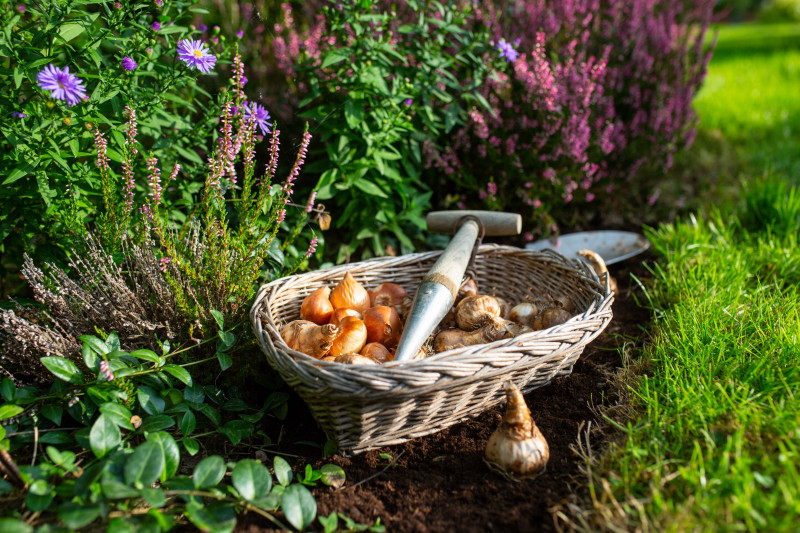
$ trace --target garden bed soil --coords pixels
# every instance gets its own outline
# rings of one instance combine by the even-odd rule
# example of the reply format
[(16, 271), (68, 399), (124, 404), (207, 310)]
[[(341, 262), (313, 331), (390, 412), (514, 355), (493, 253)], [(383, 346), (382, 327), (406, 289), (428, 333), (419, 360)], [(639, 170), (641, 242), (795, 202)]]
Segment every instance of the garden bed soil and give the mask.
[[(339, 454), (321, 459), (319, 449), (297, 441), (325, 442), (325, 438), (302, 401), (293, 394), (278, 451), (302, 457), (288, 458), (297, 472), (308, 462), (317, 469), (328, 462), (341, 466), (348, 477), (343, 488), (336, 490), (322, 485), (312, 489), (318, 505), (318, 515), (341, 513), (361, 523), (372, 524), (379, 518), (389, 532), (431, 532), (542, 531), (555, 530), (552, 508), (572, 497), (586, 481), (579, 469), (584, 462), (573, 450), (586, 423), (597, 420), (597, 407), (617, 402), (610, 375), (622, 364), (618, 348), (633, 338), (641, 338), (650, 314), (635, 303), (632, 273), (639, 277), (647, 274), (639, 257), (610, 268), (621, 288), (612, 307), (613, 319), (603, 334), (585, 349), (569, 376), (559, 378), (525, 396), (533, 417), (549, 444), (550, 458), (546, 472), (536, 479), (512, 483), (489, 469), (482, 460), (486, 442), (501, 420), (504, 406), (492, 408), (474, 419), (460, 423), (435, 434), (400, 445), (386, 447), (356, 455)], [(238, 531), (244, 533), (274, 531), (274, 524), (252, 513), (239, 518)], [(596, 452), (604, 443), (592, 441)], [(316, 521), (311, 530), (322, 530)], [(396, 460), (389, 468), (389, 456)]]

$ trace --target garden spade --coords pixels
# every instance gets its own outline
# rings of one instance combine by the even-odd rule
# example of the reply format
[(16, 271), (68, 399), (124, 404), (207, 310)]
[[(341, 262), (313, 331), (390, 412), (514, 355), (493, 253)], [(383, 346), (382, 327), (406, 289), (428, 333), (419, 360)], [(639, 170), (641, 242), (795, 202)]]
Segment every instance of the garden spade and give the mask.
[(395, 354), (394, 361), (405, 361), (413, 359), (426, 340), (452, 307), (473, 254), (476, 242), (485, 235), (492, 236), (504, 236), (520, 234), (523, 220), (519, 214), (497, 212), (460, 210), (462, 211), (439, 211), (428, 213), (426, 220), (429, 231), (439, 233), (454, 233), (454, 237), (424, 278), (416, 294), (404, 327), (404, 331)]

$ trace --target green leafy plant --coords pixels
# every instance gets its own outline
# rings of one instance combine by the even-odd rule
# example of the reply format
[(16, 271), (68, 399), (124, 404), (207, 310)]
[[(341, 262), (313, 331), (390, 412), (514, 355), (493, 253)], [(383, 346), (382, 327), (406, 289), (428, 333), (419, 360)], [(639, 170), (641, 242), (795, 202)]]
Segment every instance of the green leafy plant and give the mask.
[[(220, 329), (216, 337), (218, 355), (188, 363), (180, 362), (188, 348), (172, 350), (166, 342), (158, 352), (146, 349), (122, 351), (117, 334), (82, 337), (82, 363), (47, 356), (41, 361), (57, 380), (46, 392), (32, 387), (17, 387), (6, 377), (0, 384), (0, 393), (5, 401), (0, 405), (0, 451), (7, 480), (0, 481), (0, 490), (8, 501), (22, 502), (17, 510), (6, 510), (5, 530), (44, 531), (53, 524), (73, 530), (93, 529), (102, 524), (114, 531), (145, 527), (155, 531), (168, 531), (186, 519), (197, 527), (209, 531), (232, 531), (238, 513), (255, 512), (284, 529), (290, 529), (275, 513), (281, 510), (284, 520), (299, 531), (308, 527), (316, 516), (316, 502), (305, 485), (344, 483), (344, 471), (335, 465), (325, 465), (318, 471), (307, 466), (294, 483), (292, 468), (280, 455), (273, 458), (271, 475), (266, 465), (252, 458), (229, 462), (212, 452), (222, 439), (233, 445), (258, 438), (266, 448), (271, 442), (256, 431), (258, 421), (279, 411), (287, 398), (273, 393), (258, 410), (210, 385), (201, 386), (191, 374), (192, 366), (217, 359), (226, 367), (220, 355), (232, 348), (230, 332)], [(188, 474), (182, 459), (202, 452), (207, 455)], [(14, 462), (10, 454), (33, 459)], [(41, 447), (46, 453), (35, 453)]]
[(407, 8), (415, 14), (416, 23), (398, 26), (395, 14), (382, 10), (372, 1), (340, 3), (324, 10), (329, 45), (302, 54), (298, 62), (298, 83), (308, 87), (308, 93), (301, 104), (302, 116), (311, 120), (314, 131), (319, 129), (322, 151), (311, 152), (315, 159), (306, 170), (319, 172), (318, 198), (328, 200), (339, 213), (335, 221), (338, 237), (338, 261), (358, 252), (367, 255), (386, 255), (387, 247), (404, 252), (412, 251), (420, 241), (420, 230), (425, 227), (423, 215), (430, 205), (431, 192), (420, 179), (425, 145), (464, 122), (469, 106), (489, 106), (477, 91), (493, 67), (480, 58), (490, 48), (488, 33), (461, 29), (470, 8), (435, 2), (407, 1)]
[[(164, 196), (164, 202), (175, 218), (183, 216), (174, 208), (191, 206), (202, 182), (196, 181), (205, 168), (204, 154), (211, 151), (218, 107), (198, 78), (198, 72), (179, 59), (175, 45), (182, 40), (202, 37), (189, 24), (191, 16), (205, 11), (190, 0), (177, 0), (163, 3), (101, 2), (86, 0), (52, 0), (30, 3), (0, 2), (0, 127), (0, 167), (4, 168), (0, 198), (0, 248), (9, 262), (18, 264), (22, 249), (35, 250), (41, 258), (65, 256), (59, 246), (71, 249), (76, 220), (93, 220), (101, 206), (101, 177), (91, 157), (95, 129), (108, 127), (112, 133), (107, 157), (118, 163), (123, 159), (125, 139), (121, 132), (125, 105), (136, 109), (144, 119), (139, 125), (146, 150), (161, 161), (182, 161), (181, 177)], [(231, 47), (221, 34), (210, 45), (220, 64), (229, 62)], [(55, 69), (70, 76), (65, 94), (57, 91), (44, 81)], [(145, 194), (141, 182), (134, 191), (139, 198)], [(145, 161), (139, 161), (137, 170), (146, 169)]]

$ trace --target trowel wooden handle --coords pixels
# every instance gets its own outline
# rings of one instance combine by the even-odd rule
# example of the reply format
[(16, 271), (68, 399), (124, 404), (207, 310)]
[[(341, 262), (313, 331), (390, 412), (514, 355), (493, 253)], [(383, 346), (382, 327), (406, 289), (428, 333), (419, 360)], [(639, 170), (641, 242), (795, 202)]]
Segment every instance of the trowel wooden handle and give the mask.
[(479, 225), (473, 220), (466, 220), (461, 226), (442, 254), (431, 268), (423, 280), (439, 283), (445, 286), (452, 295), (451, 306), (457, 294), (472, 253), (473, 248), (480, 231)]
[(473, 216), (480, 219), (485, 229), (485, 236), (504, 236), (521, 234), (522, 218), (520, 214), (478, 210), (458, 210), (456, 211), (436, 211), (428, 213), (426, 219), (428, 232), (452, 234), (459, 220), (466, 216)]

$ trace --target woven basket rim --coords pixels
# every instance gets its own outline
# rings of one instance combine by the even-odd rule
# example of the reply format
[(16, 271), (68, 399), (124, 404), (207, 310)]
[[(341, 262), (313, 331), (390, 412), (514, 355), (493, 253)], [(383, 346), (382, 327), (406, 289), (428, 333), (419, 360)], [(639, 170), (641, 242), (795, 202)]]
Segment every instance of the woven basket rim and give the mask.
[[(366, 378), (376, 386), (374, 392), (391, 390), (393, 379), (415, 380), (426, 383), (437, 374), (437, 381), (470, 376), (491, 365), (491, 361), (481, 364), (480, 360), (489, 358), (492, 353), (524, 346), (533, 342), (553, 345), (552, 353), (536, 357), (558, 359), (571, 345), (563, 337), (576, 326), (597, 320), (602, 322), (606, 314), (610, 314), (610, 306), (614, 298), (607, 281), (602, 283), (589, 264), (582, 260), (570, 260), (553, 250), (535, 251), (509, 246), (490, 244), (479, 247), (478, 255), (511, 253), (545, 261), (553, 261), (563, 268), (570, 269), (587, 282), (595, 297), (586, 310), (572, 317), (563, 324), (543, 330), (526, 333), (513, 338), (441, 352), (422, 359), (373, 365), (348, 365), (320, 360), (289, 348), (280, 337), (278, 325), (270, 314), (263, 312), (264, 302), (269, 296), (300, 285), (305, 281), (323, 280), (331, 273), (350, 271), (355, 274), (373, 269), (405, 265), (438, 257), (443, 251), (420, 252), (394, 257), (383, 257), (290, 276), (273, 281), (260, 287), (250, 312), (252, 328), (263, 350), (271, 350), (286, 363), (298, 370), (301, 368), (323, 382), (332, 379), (362, 382)], [(261, 316), (267, 318), (268, 326), (262, 328)]]

